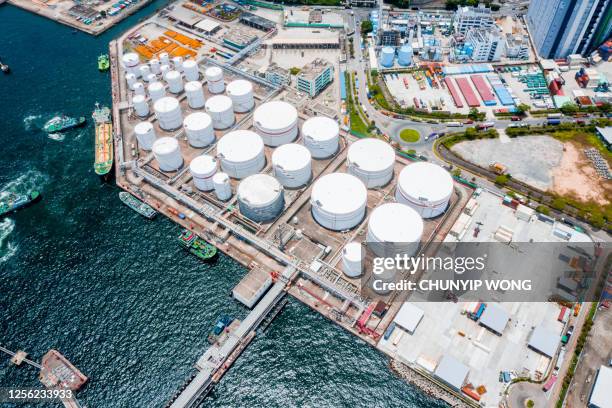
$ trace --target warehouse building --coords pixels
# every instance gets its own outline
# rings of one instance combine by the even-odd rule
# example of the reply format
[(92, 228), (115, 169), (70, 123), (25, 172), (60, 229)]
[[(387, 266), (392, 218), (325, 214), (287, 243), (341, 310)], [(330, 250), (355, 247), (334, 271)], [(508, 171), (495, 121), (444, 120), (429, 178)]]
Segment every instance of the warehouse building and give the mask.
[(612, 127), (607, 127), (603, 128), (601, 127), (597, 127), (596, 130), (597, 130), (597, 134), (601, 141), (602, 141), (609, 151), (612, 151)]
[(444, 355), (440, 361), (434, 372), (435, 377), (442, 381), (449, 386), (458, 391), (462, 388), (467, 378), (470, 368), (455, 358), (449, 355)]
[(167, 16), (169, 20), (173, 21), (177, 24), (191, 29), (195, 29), (197, 24), (202, 20), (202, 16), (195, 13), (185, 8), (181, 7), (177, 7), (169, 12)]
[(275, 23), (270, 20), (261, 17), (249, 12), (243, 12), (240, 17), (240, 22), (248, 26), (267, 32), (272, 30), (276, 27)]
[(554, 356), (557, 350), (560, 340), (560, 336), (554, 332), (540, 325), (535, 328), (532, 333), (528, 343), (528, 347), (550, 358)]
[(612, 368), (601, 365), (597, 372), (589, 398), (588, 408), (607, 408), (612, 407), (612, 392), (609, 391), (612, 389)]
[(332, 64), (325, 60), (318, 58), (313, 61), (309, 64), (303, 67), (303, 68), (298, 75), (296, 85), (298, 91), (306, 93), (311, 97), (314, 97), (320, 93), (327, 85), (333, 81), (334, 69)]
[(394, 320), (395, 324), (412, 335), (415, 331), (422, 319), (424, 315), (424, 311), (411, 303), (406, 302), (402, 306), (396, 316), (395, 316)]
[(495, 334), (502, 335), (505, 329), (510, 318), (509, 313), (496, 304), (488, 304), (479, 321), (479, 324), (489, 329), (495, 333)]

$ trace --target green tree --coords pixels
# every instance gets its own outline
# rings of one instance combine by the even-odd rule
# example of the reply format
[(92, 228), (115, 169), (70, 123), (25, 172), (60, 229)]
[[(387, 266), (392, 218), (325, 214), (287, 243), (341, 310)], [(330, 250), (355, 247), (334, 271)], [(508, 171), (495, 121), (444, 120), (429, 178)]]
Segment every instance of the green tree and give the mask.
[(479, 113), (478, 109), (474, 108), (471, 108), (468, 114), (468, 117), (473, 120), (478, 120), (479, 114)]
[(558, 197), (553, 200), (551, 204), (551, 207), (559, 211), (561, 211), (565, 208), (566, 204), (565, 200), (562, 198)]
[(589, 223), (595, 227), (598, 228), (602, 228), (605, 224), (605, 220), (602, 214), (598, 212), (595, 212), (591, 214), (591, 215), (588, 219)]
[(550, 213), (550, 212), (549, 208), (543, 205), (539, 205), (536, 209), (536, 211), (540, 213), (545, 215), (549, 215)]
[(502, 187), (506, 185), (509, 179), (508, 175), (498, 175), (495, 179), (495, 184)]
[(599, 110), (603, 113), (608, 113), (612, 111), (612, 105), (609, 103), (603, 103), (603, 104), (599, 106)]
[(373, 27), (372, 22), (368, 20), (365, 20), (361, 22), (361, 31), (362, 35), (365, 35), (373, 31)]
[(519, 114), (523, 115), (530, 110), (530, 106), (524, 103), (520, 103), (516, 108)]
[(295, 76), (296, 75), (300, 73), (301, 69), (296, 67), (293, 67), (289, 69), (290, 73), (290, 74)]
[(579, 109), (577, 105), (573, 103), (569, 102), (566, 102), (560, 109), (563, 114), (569, 116), (571, 116), (578, 112)]

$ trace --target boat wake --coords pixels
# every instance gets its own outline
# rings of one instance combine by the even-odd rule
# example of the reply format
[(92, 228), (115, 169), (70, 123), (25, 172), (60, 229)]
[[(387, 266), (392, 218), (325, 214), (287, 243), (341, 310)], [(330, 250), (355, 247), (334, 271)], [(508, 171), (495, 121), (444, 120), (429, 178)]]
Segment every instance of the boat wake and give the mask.
[(4, 263), (9, 259), (15, 254), (17, 250), (17, 246), (9, 242), (8, 243), (8, 238), (14, 229), (15, 225), (15, 221), (9, 218), (4, 218), (0, 223), (0, 264)]
[(66, 136), (66, 135), (60, 132), (56, 132), (58, 133), (54, 133), (48, 134), (48, 138), (52, 140), (60, 142), (64, 140)]
[(43, 185), (47, 183), (47, 178), (44, 174), (34, 170), (30, 170), (13, 180), (0, 187), (0, 199), (7, 197), (9, 193), (28, 194), (34, 191), (41, 191)]
[(26, 131), (30, 131), (38, 129), (40, 129), (44, 123), (42, 119), (42, 114), (37, 114), (39, 115), (29, 115), (25, 117), (24, 117), (23, 121), (24, 127)]

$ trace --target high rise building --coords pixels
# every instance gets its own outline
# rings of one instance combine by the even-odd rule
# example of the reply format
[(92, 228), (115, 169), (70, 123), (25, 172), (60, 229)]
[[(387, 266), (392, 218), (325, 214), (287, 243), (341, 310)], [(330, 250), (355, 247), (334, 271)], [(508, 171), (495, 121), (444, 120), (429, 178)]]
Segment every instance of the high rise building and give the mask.
[(465, 41), (473, 46), (472, 60), (476, 62), (499, 61), (504, 52), (504, 42), (500, 31), (496, 26), (488, 29), (471, 29), (467, 32)]
[(494, 24), (491, 9), (482, 4), (477, 7), (471, 7), (467, 6), (463, 7), (459, 7), (455, 15), (454, 24), (456, 31), (460, 32), (464, 34), (471, 29), (476, 29), (491, 28)]
[(314, 97), (320, 93), (327, 85), (333, 81), (334, 69), (332, 64), (325, 60), (318, 58), (313, 61), (309, 64), (303, 67), (297, 77), (296, 87), (298, 91), (307, 93), (310, 97)]
[(571, 54), (579, 54), (586, 55), (612, 35), (612, 0), (531, 0), (527, 16), (527, 21), (534, 44), (540, 56), (544, 58), (564, 58)]

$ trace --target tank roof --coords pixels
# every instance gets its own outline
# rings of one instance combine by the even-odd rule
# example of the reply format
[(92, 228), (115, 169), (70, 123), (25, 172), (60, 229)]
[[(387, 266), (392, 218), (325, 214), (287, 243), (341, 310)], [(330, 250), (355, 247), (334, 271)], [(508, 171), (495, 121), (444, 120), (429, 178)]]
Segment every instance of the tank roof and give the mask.
[(368, 229), (375, 237), (384, 242), (394, 242), (398, 243), (419, 241), (422, 237), (424, 225), (421, 216), (412, 208), (407, 205), (399, 203), (386, 203), (374, 209), (370, 217), (368, 224)]
[(312, 204), (318, 203), (318, 206), (327, 212), (337, 214), (348, 214), (357, 210), (365, 204), (367, 200), (367, 190), (363, 182), (356, 177), (346, 173), (331, 173), (322, 177), (315, 182), (312, 190), (311, 199)]
[(198, 130), (206, 128), (212, 125), (212, 121), (211, 117), (207, 114), (203, 112), (194, 112), (185, 117), (184, 122), (184, 128), (192, 130)]
[(355, 142), (349, 147), (347, 159), (351, 164), (355, 164), (363, 171), (373, 172), (385, 170), (392, 166), (395, 161), (395, 151), (388, 143), (378, 139), (370, 138), (368, 139), (362, 139)]
[(152, 148), (155, 153), (160, 154), (165, 154), (170, 153), (178, 149), (179, 149), (179, 143), (175, 138), (171, 137), (162, 137), (157, 139), (154, 143)]
[(147, 121), (142, 121), (135, 125), (134, 129), (135, 133), (141, 134), (150, 132), (153, 128), (153, 124)]
[(157, 100), (154, 104), (154, 110), (158, 112), (169, 112), (180, 108), (179, 102), (175, 97), (166, 96)]
[(265, 129), (280, 130), (288, 128), (294, 125), (298, 119), (298, 113), (294, 106), (284, 101), (271, 101), (261, 105), (254, 111), (253, 118), (253, 122), (258, 126)]
[(228, 96), (222, 95), (215, 95), (208, 99), (205, 104), (206, 109), (215, 112), (220, 112), (232, 109), (232, 100)]
[(252, 205), (265, 205), (274, 201), (282, 191), (282, 186), (275, 178), (269, 175), (260, 173), (246, 177), (238, 186), (237, 193), (240, 199)]
[(240, 79), (239, 80), (235, 80), (229, 83), (226, 88), (229, 95), (233, 95), (238, 96), (247, 94), (253, 90), (253, 87), (250, 81)]
[(238, 130), (227, 133), (217, 144), (217, 154), (221, 155), (226, 159), (230, 161), (240, 162), (250, 160), (263, 151), (264, 145), (262, 138), (257, 133), (247, 130)]
[(209, 174), (215, 171), (217, 167), (217, 160), (213, 157), (209, 155), (201, 155), (194, 158), (190, 163), (190, 169), (193, 173), (202, 174)]
[(311, 155), (309, 150), (302, 145), (294, 143), (290, 143), (282, 145), (275, 149), (272, 155), (272, 161), (274, 165), (278, 165), (283, 169), (289, 171), (298, 170), (304, 168), (311, 160)]
[(322, 116), (318, 116), (316, 117), (311, 117), (304, 122), (302, 126), (302, 133), (304, 136), (308, 136), (317, 141), (329, 140), (339, 135), (339, 126), (337, 122), (330, 118)]
[(347, 260), (352, 261), (360, 261), (362, 258), (362, 246), (360, 243), (356, 242), (351, 242), (344, 246), (343, 251), (343, 255)]
[(451, 176), (448, 171), (438, 165), (426, 162), (418, 162), (407, 166), (400, 172), (398, 184), (402, 191), (414, 198), (420, 199), (423, 198), (431, 202), (440, 201), (448, 199), (452, 193), (454, 184)]
[(190, 81), (185, 84), (185, 91), (196, 91), (202, 88), (202, 83), (199, 81)]

